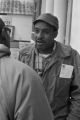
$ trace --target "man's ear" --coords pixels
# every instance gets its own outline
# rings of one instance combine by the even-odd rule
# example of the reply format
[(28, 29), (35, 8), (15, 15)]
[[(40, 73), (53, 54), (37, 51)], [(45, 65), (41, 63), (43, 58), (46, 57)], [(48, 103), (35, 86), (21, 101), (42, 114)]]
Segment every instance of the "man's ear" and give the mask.
[(54, 31), (54, 38), (56, 38), (58, 34), (58, 30)]

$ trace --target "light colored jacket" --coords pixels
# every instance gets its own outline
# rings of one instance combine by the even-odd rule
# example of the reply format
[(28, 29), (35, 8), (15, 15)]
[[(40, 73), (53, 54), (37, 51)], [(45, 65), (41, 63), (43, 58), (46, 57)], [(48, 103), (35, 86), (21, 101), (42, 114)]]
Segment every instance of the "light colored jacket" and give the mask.
[(47, 97), (46, 96), (40, 79), (38, 75), (28, 66), (10, 57), (10, 52), (8, 48), (4, 46), (0, 45), (0, 120), (54, 120), (52, 112), (48, 103)]
[[(55, 120), (80, 120), (80, 56), (77, 51), (73, 49), (69, 46), (66, 46), (60, 43), (55, 41), (56, 43), (56, 48), (52, 56), (50, 61), (45, 68), (43, 74), (42, 79), (45, 90), (50, 104), (55, 117)], [(32, 46), (29, 46), (20, 51), (19, 56), (19, 60), (20, 60), (25, 63), (32, 67), (34, 70), (35, 52), (35, 45), (30, 45)]]

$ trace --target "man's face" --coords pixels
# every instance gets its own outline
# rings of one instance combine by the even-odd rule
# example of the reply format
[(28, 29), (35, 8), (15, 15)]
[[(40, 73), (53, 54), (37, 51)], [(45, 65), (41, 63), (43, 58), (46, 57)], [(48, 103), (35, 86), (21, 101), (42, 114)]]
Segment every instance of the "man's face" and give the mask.
[(54, 40), (55, 35), (54, 34), (55, 31), (54, 31), (53, 27), (52, 27), (46, 23), (41, 21), (40, 21), (36, 23), (35, 26), (35, 39), (36, 47), (40, 50), (45, 51), (46, 49), (46, 51), (51, 47), (52, 47)]

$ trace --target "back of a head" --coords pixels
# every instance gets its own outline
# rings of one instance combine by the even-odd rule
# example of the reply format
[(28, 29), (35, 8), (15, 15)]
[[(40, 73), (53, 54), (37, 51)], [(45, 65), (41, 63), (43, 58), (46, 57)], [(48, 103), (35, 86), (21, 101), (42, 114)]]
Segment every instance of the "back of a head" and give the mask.
[(9, 31), (9, 28), (6, 27), (4, 22), (0, 17), (0, 44), (3, 44), (9, 48), (10, 48), (10, 37), (7, 31)]
[(1, 18), (0, 19), (0, 35), (2, 31), (2, 30), (5, 25), (5, 24)]
[(58, 18), (55, 16), (49, 13), (44, 13), (42, 14), (34, 21), (33, 22), (34, 25), (40, 21), (42, 21), (48, 24), (53, 27), (57, 30), (58, 30), (59, 26)]

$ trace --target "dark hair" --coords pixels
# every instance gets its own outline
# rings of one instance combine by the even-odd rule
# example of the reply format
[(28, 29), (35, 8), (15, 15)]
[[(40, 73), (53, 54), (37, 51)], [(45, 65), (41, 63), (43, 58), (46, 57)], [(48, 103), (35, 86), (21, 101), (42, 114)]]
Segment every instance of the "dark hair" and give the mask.
[(0, 18), (0, 44), (4, 44), (5, 45), (9, 48), (10, 48), (10, 34), (9, 36), (10, 29), (5, 25), (4, 21)]
[(1, 33), (3, 28), (5, 25), (4, 21), (0, 18), (0, 33)]
[(1, 33), (0, 34), (0, 44), (4, 44), (5, 45), (9, 48), (10, 48), (10, 36), (8, 32), (9, 31), (10, 33), (10, 29), (8, 27), (4, 26), (2, 29)]

